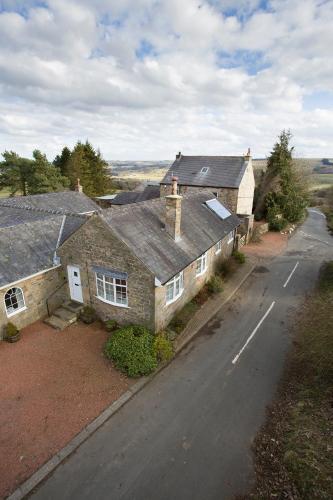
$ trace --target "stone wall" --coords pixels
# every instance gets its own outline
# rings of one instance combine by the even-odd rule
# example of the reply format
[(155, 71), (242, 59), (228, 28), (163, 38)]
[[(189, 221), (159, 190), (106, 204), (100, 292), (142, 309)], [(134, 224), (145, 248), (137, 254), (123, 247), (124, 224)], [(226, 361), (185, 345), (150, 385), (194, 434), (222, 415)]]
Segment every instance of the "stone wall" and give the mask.
[[(47, 306), (47, 300), (49, 297), (49, 310), (51, 312), (62, 303), (66, 293), (66, 278), (60, 267), (22, 281), (14, 285), (0, 289), (0, 339), (3, 338), (4, 328), (8, 322), (12, 322), (20, 329), (40, 319), (42, 319), (48, 315)], [(8, 289), (18, 287), (22, 289), (25, 301), (26, 309), (19, 312), (9, 317), (7, 317), (4, 299), (6, 293)]]
[[(154, 294), (155, 282), (154, 277), (129, 249), (124, 243), (119, 240), (98, 216), (93, 216), (75, 233), (57, 250), (65, 270), (68, 265), (79, 265), (84, 304), (92, 306), (102, 320), (115, 319), (121, 324), (137, 323), (145, 325), (150, 328), (154, 329)], [(117, 306), (104, 302), (97, 297), (96, 278), (92, 266), (97, 266), (128, 273), (128, 307)]]
[(219, 262), (230, 256), (233, 250), (233, 242), (228, 244), (229, 235), (222, 242), (222, 248), (220, 254), (215, 254), (215, 245), (208, 250), (208, 260), (206, 272), (201, 276), (196, 277), (196, 260), (184, 269), (184, 290), (181, 296), (173, 303), (166, 305), (166, 286), (156, 287), (155, 292), (155, 302), (156, 300), (155, 315), (156, 331), (161, 331), (166, 327), (176, 313), (182, 309), (200, 290), (215, 272)]
[(254, 192), (255, 186), (255, 182), (252, 165), (251, 157), (247, 165), (245, 172), (239, 187), (238, 194), (237, 206), (236, 210), (235, 210), (237, 214), (245, 214), (249, 215), (252, 214), (253, 202)]
[[(178, 185), (179, 194), (183, 194), (197, 192), (207, 192), (211, 193), (218, 198), (221, 202), (223, 204), (233, 212), (236, 213), (238, 200), (238, 189), (232, 188), (216, 188), (212, 187), (210, 188), (206, 187), (186, 186)], [(161, 197), (169, 195), (171, 192), (171, 185), (160, 185), (160, 195)]]

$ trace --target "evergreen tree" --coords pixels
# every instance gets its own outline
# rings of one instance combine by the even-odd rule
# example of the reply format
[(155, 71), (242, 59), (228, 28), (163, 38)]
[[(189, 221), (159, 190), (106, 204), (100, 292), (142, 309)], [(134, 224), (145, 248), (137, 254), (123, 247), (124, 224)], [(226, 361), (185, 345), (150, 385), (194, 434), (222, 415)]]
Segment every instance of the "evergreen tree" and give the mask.
[(47, 160), (46, 155), (42, 154), (38, 149), (33, 152), (33, 159), (32, 163), (33, 167), (32, 172), (28, 180), (28, 194), (38, 194), (58, 191), (62, 191), (69, 183), (67, 178), (61, 175), (60, 170)]
[(271, 227), (277, 229), (281, 229), (288, 222), (296, 222), (300, 220), (304, 214), (308, 199), (307, 188), (300, 174), (296, 169), (292, 157), (294, 147), (290, 147), (291, 135), (290, 131), (282, 131), (277, 142), (274, 146), (267, 163), (267, 169), (263, 177), (259, 187), (259, 193), (256, 205), (255, 214), (258, 218), (264, 215), (270, 223)]
[(70, 149), (66, 146), (62, 150), (61, 154), (56, 156), (53, 162), (53, 165), (59, 169), (61, 174), (62, 175), (68, 177), (69, 175), (69, 169), (68, 171), (70, 156), (71, 158), (71, 153)]
[(92, 145), (87, 141), (85, 144), (78, 142), (72, 151), (70, 159), (68, 163), (68, 175), (70, 180), (70, 184), (72, 189), (75, 187), (78, 177), (83, 188), (84, 193), (91, 197), (99, 196), (105, 194), (110, 188), (110, 180), (107, 169), (108, 169), (108, 164), (102, 157), (99, 151), (96, 152)]
[(9, 188), (11, 196), (13, 196), (18, 193), (25, 195), (27, 194), (27, 187), (29, 178), (30, 178), (33, 167), (33, 161), (26, 158), (21, 157), (13, 151), (5, 151), (2, 155), (4, 159), (0, 164), (0, 188)]

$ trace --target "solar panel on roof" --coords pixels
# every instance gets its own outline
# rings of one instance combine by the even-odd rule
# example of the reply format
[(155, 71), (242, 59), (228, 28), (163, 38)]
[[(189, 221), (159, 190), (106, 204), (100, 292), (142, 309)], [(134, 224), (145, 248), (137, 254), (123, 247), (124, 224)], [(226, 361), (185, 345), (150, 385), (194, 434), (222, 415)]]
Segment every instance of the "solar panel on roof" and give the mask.
[(209, 208), (220, 218), (223, 220), (231, 216), (231, 213), (216, 199), (212, 199), (205, 202), (208, 207)]

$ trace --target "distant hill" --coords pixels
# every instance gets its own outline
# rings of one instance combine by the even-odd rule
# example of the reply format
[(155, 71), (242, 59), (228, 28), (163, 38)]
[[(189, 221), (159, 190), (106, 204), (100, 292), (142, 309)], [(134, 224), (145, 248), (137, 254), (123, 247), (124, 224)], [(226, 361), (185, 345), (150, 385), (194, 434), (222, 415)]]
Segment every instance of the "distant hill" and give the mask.
[[(308, 173), (325, 174), (329, 174), (333, 173), (333, 158), (294, 158), (294, 163), (301, 168), (305, 168)], [(267, 165), (267, 159), (253, 159), (253, 166), (255, 171), (265, 170)]]

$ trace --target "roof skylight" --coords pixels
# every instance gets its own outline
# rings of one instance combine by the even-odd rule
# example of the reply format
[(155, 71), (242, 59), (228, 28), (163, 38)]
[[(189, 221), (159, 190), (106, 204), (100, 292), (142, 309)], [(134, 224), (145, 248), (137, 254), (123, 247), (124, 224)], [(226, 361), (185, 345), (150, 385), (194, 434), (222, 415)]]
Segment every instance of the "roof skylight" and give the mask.
[(209, 209), (211, 209), (219, 218), (223, 220), (231, 216), (231, 213), (216, 199), (212, 199), (205, 202)]

